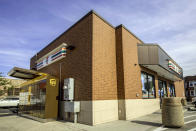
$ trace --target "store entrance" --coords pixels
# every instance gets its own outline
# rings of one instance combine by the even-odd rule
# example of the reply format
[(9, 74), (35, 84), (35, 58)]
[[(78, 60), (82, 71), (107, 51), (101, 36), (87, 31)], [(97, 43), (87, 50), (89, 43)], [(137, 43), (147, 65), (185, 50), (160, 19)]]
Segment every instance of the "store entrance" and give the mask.
[(167, 85), (166, 81), (158, 80), (159, 91), (160, 105), (162, 104), (162, 98), (167, 97), (168, 97), (167, 89)]

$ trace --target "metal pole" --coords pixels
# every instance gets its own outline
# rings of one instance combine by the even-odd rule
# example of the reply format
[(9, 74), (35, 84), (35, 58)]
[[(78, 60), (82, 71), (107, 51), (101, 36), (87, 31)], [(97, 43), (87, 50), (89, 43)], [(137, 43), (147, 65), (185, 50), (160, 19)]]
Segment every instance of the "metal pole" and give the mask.
[(60, 100), (61, 98), (61, 67), (62, 63), (60, 63), (60, 81), (59, 79), (60, 85), (59, 84), (60, 90), (60, 95), (59, 93)]
[(58, 116), (61, 120), (62, 115), (61, 117), (62, 114), (61, 111), (62, 113), (61, 104), (61, 64), (63, 63), (60, 63), (59, 66), (59, 92), (58, 105)]
[(77, 114), (78, 113), (74, 112), (74, 123), (77, 123)]

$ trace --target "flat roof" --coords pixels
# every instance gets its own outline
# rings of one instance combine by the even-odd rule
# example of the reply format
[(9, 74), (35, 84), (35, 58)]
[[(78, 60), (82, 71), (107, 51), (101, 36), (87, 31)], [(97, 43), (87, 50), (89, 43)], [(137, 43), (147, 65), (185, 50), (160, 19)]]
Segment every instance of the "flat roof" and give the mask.
[(12, 68), (8, 73), (8, 75), (16, 78), (25, 79), (33, 79), (39, 76), (40, 76), (39, 72), (32, 70), (22, 68), (16, 67)]

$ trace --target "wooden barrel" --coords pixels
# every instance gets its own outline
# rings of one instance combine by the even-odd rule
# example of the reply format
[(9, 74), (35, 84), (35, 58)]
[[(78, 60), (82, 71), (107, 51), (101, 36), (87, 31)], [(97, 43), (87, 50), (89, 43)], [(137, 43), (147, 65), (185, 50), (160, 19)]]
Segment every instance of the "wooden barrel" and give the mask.
[(163, 98), (162, 107), (162, 124), (167, 127), (180, 127), (184, 126), (184, 115), (182, 106), (181, 102), (181, 98), (176, 97), (173, 97), (169, 98)]

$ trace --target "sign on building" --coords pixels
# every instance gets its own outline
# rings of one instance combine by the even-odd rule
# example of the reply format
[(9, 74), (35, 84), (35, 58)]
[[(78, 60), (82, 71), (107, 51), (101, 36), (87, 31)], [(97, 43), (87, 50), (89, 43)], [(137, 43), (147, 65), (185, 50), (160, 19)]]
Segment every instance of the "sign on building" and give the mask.
[(37, 64), (36, 66), (37, 70), (38, 70), (55, 62), (65, 57), (66, 53), (66, 48), (67, 44), (63, 44), (61, 45), (50, 52), (38, 60), (37, 59)]
[(175, 64), (171, 61), (170, 62), (169, 60), (168, 67), (177, 73), (180, 74), (182, 73), (182, 70)]

